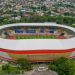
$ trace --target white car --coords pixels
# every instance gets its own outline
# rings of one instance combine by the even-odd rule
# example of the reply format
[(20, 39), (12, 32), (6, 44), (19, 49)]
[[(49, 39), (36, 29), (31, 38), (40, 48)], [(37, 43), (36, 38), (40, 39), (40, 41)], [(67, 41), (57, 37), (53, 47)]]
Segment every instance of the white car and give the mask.
[(44, 67), (40, 67), (39, 66), (38, 71), (45, 71), (49, 69), (45, 67)]

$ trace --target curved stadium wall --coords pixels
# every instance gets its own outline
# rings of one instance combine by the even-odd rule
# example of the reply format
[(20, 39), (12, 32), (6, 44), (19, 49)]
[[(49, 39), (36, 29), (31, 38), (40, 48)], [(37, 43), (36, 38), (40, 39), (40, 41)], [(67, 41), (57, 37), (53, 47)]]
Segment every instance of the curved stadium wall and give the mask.
[[(17, 24), (12, 24), (0, 26), (0, 52), (5, 53), (9, 56), (9, 58), (5, 56), (1, 56), (4, 58), (15, 60), (19, 58), (25, 58), (32, 62), (47, 62), (58, 58), (63, 57), (69, 58), (71, 55), (75, 50), (75, 28), (70, 27), (62, 25), (60, 25), (53, 23), (19, 23)], [(56, 34), (55, 36), (55, 31), (57, 31), (61, 32), (60, 30), (64, 31), (64, 34), (63, 32), (58, 34), (60, 34), (61, 35)], [(12, 34), (9, 35), (7, 32), (11, 32)], [(19, 39), (19, 36), (17, 39), (17, 36), (18, 36), (21, 35)], [(13, 31), (11, 30), (16, 30), (18, 31), (15, 31), (13, 32)], [(18, 35), (14, 35), (16, 34), (14, 33), (15, 32), (16, 32), (16, 33)], [(23, 30), (24, 26), (26, 28)], [(26, 30), (28, 32), (23, 31)], [(39, 34), (36, 32), (40, 32)], [(44, 31), (44, 32), (42, 31), (43, 29)], [(18, 28), (18, 30), (16, 29)], [(16, 36), (16, 38), (14, 37)], [(23, 35), (23, 39), (22, 37)], [(39, 28), (40, 27), (42, 28)], [(58, 37), (59, 36), (61, 37)]]

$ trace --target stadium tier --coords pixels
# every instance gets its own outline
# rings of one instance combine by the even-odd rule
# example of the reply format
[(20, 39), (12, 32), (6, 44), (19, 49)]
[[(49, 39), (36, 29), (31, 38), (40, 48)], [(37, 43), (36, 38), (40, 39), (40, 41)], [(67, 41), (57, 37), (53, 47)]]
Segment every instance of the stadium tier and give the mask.
[(11, 59), (15, 60), (19, 58), (25, 58), (29, 60), (29, 61), (36, 62), (44, 62), (56, 59), (56, 58), (65, 57), (67, 58), (71, 56), (71, 55), (75, 50), (75, 28), (70, 27), (63, 25), (61, 25), (53, 23), (20, 23), (16, 24), (11, 24), (0, 26), (0, 52), (4, 54), (0, 54), (0, 56), (4, 58)]
[(54, 26), (15, 26), (11, 27), (8, 27), (4, 28), (1, 30), (0, 31), (1, 32), (0, 35), (1, 38), (10, 39), (66, 39), (74, 36), (74, 32), (65, 28)]

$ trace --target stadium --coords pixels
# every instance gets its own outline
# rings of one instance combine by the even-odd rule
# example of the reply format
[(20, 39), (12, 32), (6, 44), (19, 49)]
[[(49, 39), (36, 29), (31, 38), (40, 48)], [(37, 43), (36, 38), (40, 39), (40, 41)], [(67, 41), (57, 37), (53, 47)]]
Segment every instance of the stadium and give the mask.
[(62, 25), (54, 23), (15, 23), (17, 24), (12, 24), (4, 25), (0, 26), (0, 57), (6, 59), (11, 60), (15, 60), (21, 58), (25, 58), (32, 62), (48, 62), (55, 59), (62, 57), (70, 58), (74, 52), (75, 50), (75, 28), (70, 27), (65, 25)]

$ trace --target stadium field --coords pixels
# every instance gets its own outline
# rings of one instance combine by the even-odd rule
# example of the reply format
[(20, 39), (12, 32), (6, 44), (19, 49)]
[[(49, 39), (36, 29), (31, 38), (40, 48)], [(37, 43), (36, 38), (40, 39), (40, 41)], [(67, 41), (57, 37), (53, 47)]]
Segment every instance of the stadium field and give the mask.
[(16, 39), (56, 39), (56, 36), (34, 36), (30, 35), (32, 36), (16, 36)]

